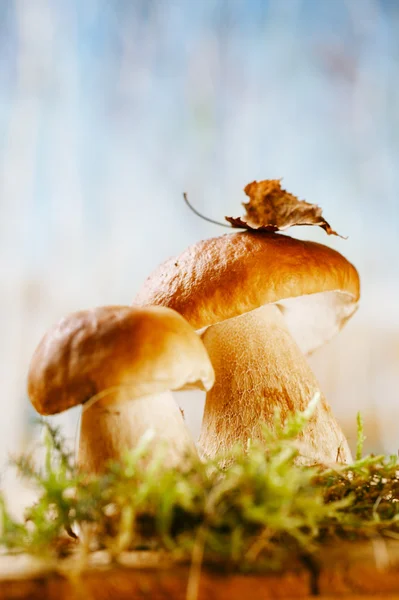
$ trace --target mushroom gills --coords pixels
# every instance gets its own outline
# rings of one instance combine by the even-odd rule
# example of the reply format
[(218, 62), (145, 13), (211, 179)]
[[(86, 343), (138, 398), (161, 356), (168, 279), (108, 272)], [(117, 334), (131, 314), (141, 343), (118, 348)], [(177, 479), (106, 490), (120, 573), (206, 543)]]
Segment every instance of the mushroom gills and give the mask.
[(337, 334), (357, 310), (358, 304), (354, 302), (352, 294), (337, 290), (308, 294), (298, 297), (287, 298), (274, 303), (280, 308), (287, 326), (302, 352), (306, 355), (312, 353)]
[[(304, 410), (316, 392), (320, 392), (319, 384), (304, 356), (289, 331), (283, 315), (277, 305), (270, 304), (211, 326), (201, 335), (215, 370), (215, 384), (207, 394), (204, 415), (199, 442), (200, 454), (210, 457), (226, 452), (238, 441), (245, 445), (249, 439), (263, 439), (262, 422), (272, 428), (277, 407), (283, 420), (295, 411)], [(347, 441), (323, 394), (312, 417), (299, 438), (301, 461), (307, 464), (320, 463), (351, 462), (351, 454)]]
[(196, 453), (195, 445), (184, 422), (180, 409), (169, 391), (147, 396), (126, 400), (126, 391), (114, 392), (102, 399), (82, 407), (81, 430), (78, 461), (81, 469), (87, 472), (97, 473), (102, 472), (107, 461), (118, 460), (129, 450), (136, 448), (143, 436), (149, 436), (149, 457), (159, 447), (161, 453), (163, 444), (165, 453), (164, 464), (169, 467), (179, 466), (187, 455)]

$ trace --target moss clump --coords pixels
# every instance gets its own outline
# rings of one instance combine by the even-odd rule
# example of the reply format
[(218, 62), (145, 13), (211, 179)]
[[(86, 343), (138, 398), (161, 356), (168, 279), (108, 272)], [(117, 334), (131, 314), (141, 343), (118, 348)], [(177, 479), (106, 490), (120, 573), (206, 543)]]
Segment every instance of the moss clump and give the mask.
[(38, 488), (38, 501), (27, 510), (25, 523), (14, 522), (1, 498), (0, 505), (2, 528), (1, 542), (8, 551), (56, 555), (68, 548), (66, 532), (79, 530), (88, 551), (104, 547), (114, 556), (124, 550), (150, 548), (165, 549), (182, 557), (189, 556), (200, 543), (206, 560), (247, 569), (280, 567), (287, 559), (308, 557), (324, 543), (337, 538), (356, 539), (378, 535), (399, 537), (399, 465), (396, 457), (372, 456), (362, 457), (363, 431), (359, 416), (357, 460), (350, 466), (321, 466), (307, 467), (297, 464), (298, 451), (295, 440), (311, 416), (315, 402), (304, 412), (294, 415), (282, 426), (277, 415), (274, 431), (264, 430), (264, 443), (251, 443), (246, 452), (237, 446), (227, 458), (231, 466), (225, 470), (220, 469), (217, 460), (206, 463), (190, 458), (180, 470), (164, 469), (162, 447), (156, 455), (148, 456), (149, 441), (144, 438), (136, 449), (126, 454), (122, 462), (110, 464), (102, 476), (89, 476), (79, 473), (70, 454), (64, 450), (65, 445), (58, 430), (44, 422), (46, 455), (43, 468), (37, 468), (28, 455), (14, 461), (19, 472)]

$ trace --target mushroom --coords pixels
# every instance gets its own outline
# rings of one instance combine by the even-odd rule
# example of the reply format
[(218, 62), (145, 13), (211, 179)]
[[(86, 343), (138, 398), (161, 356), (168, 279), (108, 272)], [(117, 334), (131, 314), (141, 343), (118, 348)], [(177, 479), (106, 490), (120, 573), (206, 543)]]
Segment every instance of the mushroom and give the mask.
[(107, 461), (120, 459), (125, 451), (135, 447), (142, 436), (150, 429), (154, 434), (152, 444), (162, 441), (166, 447), (168, 464), (177, 465), (187, 453), (197, 451), (183, 420), (181, 412), (172, 395), (171, 390), (199, 388), (208, 391), (214, 382), (214, 372), (205, 348), (199, 337), (182, 316), (170, 309), (162, 307), (135, 308), (123, 306), (106, 306), (70, 314), (49, 330), (37, 347), (31, 362), (28, 379), (28, 394), (36, 410), (43, 415), (59, 413), (79, 404), (83, 405), (78, 462), (85, 472), (102, 472)]
[[(147, 279), (134, 301), (135, 305), (157, 304), (171, 307), (183, 315), (194, 328), (200, 331), (215, 370), (215, 385), (207, 394), (199, 445), (203, 454), (210, 457), (228, 450), (237, 440), (245, 444), (249, 438), (262, 438), (262, 421), (272, 427), (276, 407), (280, 409), (282, 419), (294, 411), (304, 409), (320, 386), (304, 357), (337, 333), (356, 310), (359, 297), (359, 278), (356, 269), (342, 255), (330, 248), (314, 242), (297, 240), (282, 234), (249, 232), (245, 231), (202, 241), (190, 247), (179, 257), (166, 261)], [(351, 453), (344, 435), (323, 395), (309, 424), (302, 435), (301, 453), (305, 462), (347, 462), (351, 460)]]

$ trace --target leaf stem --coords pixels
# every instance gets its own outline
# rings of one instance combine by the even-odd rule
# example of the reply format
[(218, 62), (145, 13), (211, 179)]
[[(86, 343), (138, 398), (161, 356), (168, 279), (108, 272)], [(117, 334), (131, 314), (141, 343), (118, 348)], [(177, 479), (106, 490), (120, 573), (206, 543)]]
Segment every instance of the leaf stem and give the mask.
[(210, 223), (231, 229), (231, 225), (214, 220), (207, 217), (202, 214), (190, 204), (186, 192), (184, 192), (183, 195), (184, 200), (186, 204), (194, 214), (195, 214), (202, 219)]

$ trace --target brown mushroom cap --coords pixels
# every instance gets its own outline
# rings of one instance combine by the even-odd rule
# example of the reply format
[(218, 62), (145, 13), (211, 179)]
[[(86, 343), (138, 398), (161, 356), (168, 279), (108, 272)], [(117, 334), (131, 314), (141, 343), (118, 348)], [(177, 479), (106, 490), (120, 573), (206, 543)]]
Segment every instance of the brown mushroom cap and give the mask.
[(360, 292), (359, 276), (354, 266), (335, 250), (315, 242), (298, 240), (281, 234), (242, 232), (222, 236), (202, 241), (190, 247), (178, 257), (170, 259), (157, 268), (147, 279), (134, 301), (134, 305), (163, 305), (174, 309), (184, 316), (195, 329), (201, 329), (227, 319), (243, 314), (270, 303), (278, 304), (285, 316), (288, 327), (302, 350), (307, 353), (312, 351), (335, 334), (356, 310)]
[(28, 393), (34, 407), (40, 414), (54, 414), (86, 402), (97, 394), (116, 387), (126, 387), (128, 399), (132, 399), (171, 390), (188, 389), (194, 387), (207, 390), (213, 385), (214, 375), (208, 355), (201, 341), (184, 318), (172, 310), (162, 307), (135, 308), (122, 306), (106, 306), (77, 312), (69, 315), (48, 331), (36, 349), (31, 362), (28, 378)]

